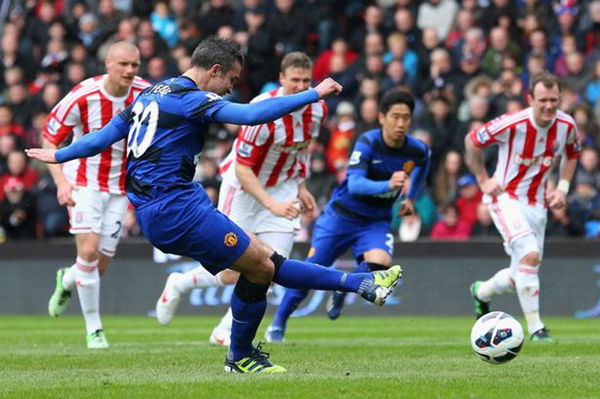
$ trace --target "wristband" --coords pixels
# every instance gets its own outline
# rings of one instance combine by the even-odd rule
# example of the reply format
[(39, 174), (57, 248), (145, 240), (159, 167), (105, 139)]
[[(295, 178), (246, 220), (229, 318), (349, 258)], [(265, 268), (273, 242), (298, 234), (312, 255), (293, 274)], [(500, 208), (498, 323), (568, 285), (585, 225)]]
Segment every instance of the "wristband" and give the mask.
[(556, 190), (563, 192), (565, 195), (568, 194), (570, 187), (570, 183), (569, 181), (565, 179), (562, 179), (558, 182)]

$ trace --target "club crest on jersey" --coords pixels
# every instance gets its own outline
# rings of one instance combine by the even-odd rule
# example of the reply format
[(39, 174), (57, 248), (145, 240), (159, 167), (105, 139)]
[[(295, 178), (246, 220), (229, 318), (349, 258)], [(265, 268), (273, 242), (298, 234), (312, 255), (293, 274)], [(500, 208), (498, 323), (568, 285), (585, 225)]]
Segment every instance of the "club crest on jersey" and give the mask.
[(404, 163), (403, 167), (403, 171), (407, 173), (408, 174), (413, 170), (415, 166), (415, 162), (413, 161), (408, 161)]
[(236, 246), (238, 242), (238, 238), (236, 234), (232, 232), (228, 233), (227, 233), (224, 238), (224, 244), (228, 247), (232, 247)]
[(316, 248), (315, 247), (311, 247), (308, 253), (307, 257), (311, 257), (315, 255), (316, 251)]

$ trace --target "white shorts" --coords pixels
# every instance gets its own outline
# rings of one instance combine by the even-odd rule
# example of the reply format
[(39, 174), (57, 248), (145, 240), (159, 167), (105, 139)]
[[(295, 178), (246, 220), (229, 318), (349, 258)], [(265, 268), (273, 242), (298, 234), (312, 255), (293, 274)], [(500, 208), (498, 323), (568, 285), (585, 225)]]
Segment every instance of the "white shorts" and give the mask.
[[(220, 188), (218, 209), (243, 229), (252, 233), (281, 232), (293, 232), (299, 230), (300, 226), (300, 217), (292, 220), (274, 215), (260, 204), (252, 195), (240, 188), (234, 187), (223, 181)], [(273, 187), (266, 187), (265, 190), (272, 198), (279, 202), (288, 201), (297, 198), (298, 192), (298, 182), (294, 180), (289, 180)]]
[(120, 238), (120, 234), (124, 217), (128, 206), (128, 200), (125, 195), (112, 194), (85, 187), (75, 187), (72, 192), (72, 196), (76, 206), (68, 207), (70, 219), (70, 234), (94, 233), (100, 235), (98, 252), (110, 257), (114, 256)]
[(488, 208), (495, 225), (504, 240), (505, 247), (509, 255), (516, 255), (521, 257), (527, 254), (513, 254), (513, 245), (518, 239), (531, 233), (535, 238), (535, 244), (530, 248), (526, 248), (523, 252), (534, 251), (538, 252), (541, 260), (543, 253), (544, 241), (547, 218), (547, 212), (546, 208), (536, 205), (530, 205), (511, 198), (508, 194), (504, 193), (497, 197), (497, 202), (487, 203)]

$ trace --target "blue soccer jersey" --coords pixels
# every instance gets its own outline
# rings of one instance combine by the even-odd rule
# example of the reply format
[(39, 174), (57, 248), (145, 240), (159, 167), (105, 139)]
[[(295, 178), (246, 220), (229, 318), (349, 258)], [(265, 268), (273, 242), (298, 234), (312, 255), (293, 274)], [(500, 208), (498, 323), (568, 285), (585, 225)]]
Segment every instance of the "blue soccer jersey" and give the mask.
[[(362, 134), (356, 143), (350, 158), (346, 179), (334, 191), (329, 204), (334, 210), (359, 219), (370, 220), (391, 220), (391, 207), (400, 194), (401, 189), (385, 190), (385, 186), (395, 171), (404, 171), (411, 176), (412, 184), (407, 197), (414, 199), (424, 184), (429, 169), (430, 155), (430, 150), (423, 142), (410, 136), (406, 136), (406, 140), (401, 148), (394, 148), (387, 146), (383, 140), (381, 129), (373, 129)], [(355, 177), (365, 178), (373, 182), (381, 182), (384, 189), (377, 193), (371, 194), (360, 194), (352, 193), (349, 187), (349, 180)]]
[(175, 187), (185, 187), (190, 185), (196, 168), (197, 157), (203, 149), (205, 135), (208, 129), (209, 123), (214, 122), (213, 115), (227, 103), (215, 93), (199, 90), (194, 81), (186, 77), (179, 77), (164, 81), (142, 92), (133, 105), (120, 116), (131, 125), (127, 141), (128, 158), (126, 184), (127, 195), (135, 207)]

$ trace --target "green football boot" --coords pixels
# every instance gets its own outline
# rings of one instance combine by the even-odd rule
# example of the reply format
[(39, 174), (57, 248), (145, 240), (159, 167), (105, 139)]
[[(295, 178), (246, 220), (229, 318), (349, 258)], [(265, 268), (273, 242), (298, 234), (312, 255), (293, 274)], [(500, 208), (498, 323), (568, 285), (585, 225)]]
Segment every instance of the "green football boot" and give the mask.
[(233, 361), (231, 352), (228, 353), (225, 360), (224, 370), (227, 372), (238, 373), (261, 373), (265, 374), (284, 373), (288, 371), (283, 367), (273, 364), (269, 359), (270, 354), (261, 350), (262, 345), (260, 342), (259, 345), (247, 356), (237, 361)]
[(59, 268), (56, 273), (55, 285), (55, 289), (49, 301), (48, 306), (48, 312), (51, 317), (57, 317), (63, 314), (70, 300), (71, 296), (71, 291), (69, 291), (64, 288), (62, 283), (63, 277), (68, 268)]
[(530, 337), (530, 341), (535, 342), (543, 342), (547, 343), (554, 342), (554, 341), (549, 334), (547, 329), (545, 327), (540, 329), (533, 333)]
[(107, 341), (105, 336), (103, 330), (96, 330), (96, 331), (87, 335), (86, 339), (87, 349), (104, 349), (109, 347), (108, 341)]
[(380, 306), (384, 304), (387, 298), (392, 292), (394, 288), (402, 277), (402, 269), (400, 265), (395, 265), (386, 270), (383, 270), (372, 272), (373, 278), (363, 280), (357, 292), (361, 296), (368, 301)]
[(483, 282), (479, 281), (476, 281), (470, 285), (470, 293), (473, 299), (474, 303), (476, 318), (477, 319), (490, 312), (490, 302), (483, 301), (477, 297), (477, 293), (479, 289), (479, 285)]

